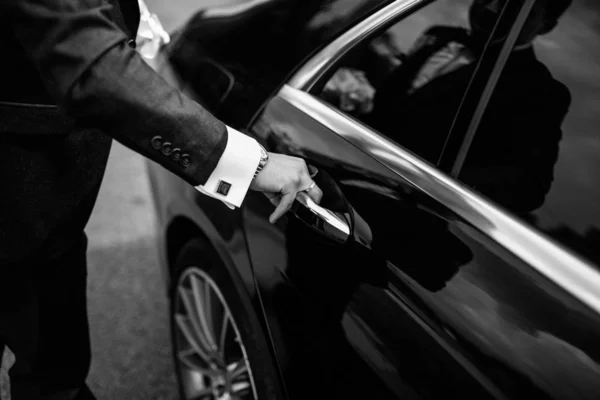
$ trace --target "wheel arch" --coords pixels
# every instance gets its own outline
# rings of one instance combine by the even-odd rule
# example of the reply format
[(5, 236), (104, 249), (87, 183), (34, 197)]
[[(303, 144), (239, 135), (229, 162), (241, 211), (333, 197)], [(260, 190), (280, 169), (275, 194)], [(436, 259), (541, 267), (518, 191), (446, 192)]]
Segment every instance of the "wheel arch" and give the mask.
[(208, 244), (210, 243), (210, 241), (205, 233), (189, 218), (180, 215), (174, 218), (167, 226), (165, 236), (166, 260), (170, 274), (174, 272), (175, 263), (180, 252), (185, 245), (185, 244), (194, 239), (199, 239)]
[(198, 220), (198, 216), (191, 216), (184, 214), (179, 214), (172, 217), (164, 232), (164, 242), (165, 260), (167, 268), (169, 281), (167, 286), (170, 286), (170, 280), (173, 275), (177, 259), (180, 252), (189, 241), (196, 240), (201, 241), (205, 247), (206, 253), (208, 257), (208, 261), (216, 263), (227, 269), (232, 280), (239, 289), (244, 291), (244, 295), (250, 300), (254, 298), (256, 294), (254, 282), (254, 275), (251, 266), (251, 261), (248, 256), (244, 262), (235, 262), (229, 252), (230, 251), (226, 243), (220, 239), (217, 229), (211, 225), (207, 217)]

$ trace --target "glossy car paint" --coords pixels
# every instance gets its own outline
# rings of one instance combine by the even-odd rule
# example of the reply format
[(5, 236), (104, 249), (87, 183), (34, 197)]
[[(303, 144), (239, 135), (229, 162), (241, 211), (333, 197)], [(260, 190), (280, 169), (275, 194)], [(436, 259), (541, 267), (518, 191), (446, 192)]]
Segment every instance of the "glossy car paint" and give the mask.
[[(319, 298), (307, 314), (316, 316), (330, 301), (338, 312), (343, 298), (353, 297), (343, 315), (329, 314), (321, 324), (309, 324), (308, 330), (318, 326), (317, 341), (323, 340), (324, 327), (340, 323), (353, 349), (374, 368), (400, 399), (409, 392), (417, 398), (439, 398), (445, 395), (508, 398), (561, 398), (575, 392), (578, 398), (593, 398), (598, 392), (597, 371), (593, 360), (598, 356), (594, 338), (598, 333), (598, 316), (596, 311), (524, 262), (474, 226), (486, 223), (468, 221), (451, 210), (456, 206), (436, 201), (398, 175), (390, 179), (389, 170), (367, 158), (341, 136), (327, 129), (280, 97), (272, 101), (256, 126), (256, 136), (283, 131), (288, 146), (333, 176), (350, 203), (369, 225), (373, 234), (372, 250), (358, 258), (349, 248), (335, 247), (312, 240), (310, 232), (295, 240), (285, 242), (289, 253), (274, 260), (267, 256), (260, 259), (262, 266), (270, 262), (288, 277), (288, 284), (303, 292)], [(335, 148), (351, 168), (323, 153)], [(373, 286), (370, 274), (382, 271), (385, 278)], [(287, 225), (280, 236), (295, 237)], [(289, 302), (273, 300), (273, 304), (281, 304), (283, 314)], [(323, 358), (331, 357), (327, 343), (323, 348)], [(250, 248), (265, 245), (249, 239)], [(345, 353), (337, 365), (345, 365)], [(344, 335), (339, 335), (332, 343), (340, 342)], [(299, 123), (289, 124), (290, 115)], [(278, 290), (287, 286), (284, 280)], [(322, 261), (321, 253), (329, 255)]]
[[(231, 212), (216, 201), (204, 197), (162, 168), (149, 165), (161, 222), (166, 266), (184, 237), (200, 233), (212, 243), (226, 266), (238, 274), (265, 334), (271, 339), (272, 349), (290, 398), (452, 398), (472, 395), (476, 398), (600, 398), (597, 343), (599, 325), (597, 308), (561, 278), (535, 268), (507, 248), (484, 212), (477, 221), (457, 211), (456, 201), (478, 201), (486, 212), (495, 208), (462, 187), (453, 198), (435, 197), (435, 178), (410, 169), (412, 159), (397, 152), (384, 153), (348, 140), (348, 133), (307, 109), (288, 88), (267, 103), (266, 107), (252, 125), (250, 132), (271, 150), (301, 156), (330, 178), (319, 181), (326, 195), (323, 204), (349, 217), (356, 236), (345, 245), (335, 244), (290, 215), (274, 226), (266, 219), (273, 208), (262, 195), (250, 194), (242, 211)], [(284, 73), (266, 84), (252, 79), (256, 70), (229, 57), (222, 61), (211, 56), (213, 69), (232, 73), (237, 85), (227, 104), (219, 90), (227, 85), (217, 85), (213, 99), (205, 100), (188, 91), (233, 126), (244, 126), (277, 85)], [(164, 62), (158, 69), (166, 76), (177, 77)], [(598, 276), (587, 270), (590, 287)], [(237, 79), (240, 70), (245, 73), (243, 81)], [(550, 248), (556, 245), (540, 237)], [(242, 118), (234, 113), (243, 108)], [(391, 168), (393, 162), (403, 168)]]

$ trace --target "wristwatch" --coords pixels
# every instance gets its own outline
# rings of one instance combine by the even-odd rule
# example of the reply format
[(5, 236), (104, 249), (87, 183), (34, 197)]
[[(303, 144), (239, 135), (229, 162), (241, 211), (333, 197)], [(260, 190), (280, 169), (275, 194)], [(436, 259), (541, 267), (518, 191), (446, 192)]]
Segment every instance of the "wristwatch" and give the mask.
[(254, 179), (259, 174), (266, 165), (269, 159), (269, 157), (268, 153), (263, 146), (259, 144), (260, 149), (261, 153), (261, 157), (256, 171), (254, 175)]

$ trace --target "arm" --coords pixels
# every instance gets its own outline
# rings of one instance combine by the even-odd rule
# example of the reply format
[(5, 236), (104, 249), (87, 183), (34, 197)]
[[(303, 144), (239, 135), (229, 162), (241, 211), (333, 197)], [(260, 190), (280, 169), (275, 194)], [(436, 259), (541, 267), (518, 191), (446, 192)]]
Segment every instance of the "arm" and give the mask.
[[(254, 140), (232, 131), (228, 135), (226, 126), (201, 107), (170, 86), (143, 61), (126, 43), (128, 38), (110, 18), (111, 6), (104, 0), (3, 0), (0, 4), (0, 12), (8, 17), (15, 35), (37, 68), (49, 92), (66, 113), (77, 118), (78, 123), (100, 129), (135, 151), (157, 162), (194, 186), (202, 185), (202, 191), (234, 205), (239, 205), (249, 186), (258, 191), (279, 193), (283, 196), (274, 215), (275, 219), (287, 211), (297, 191), (305, 189), (312, 183), (303, 161), (297, 159), (289, 160), (284, 156), (274, 157), (269, 168), (265, 168), (256, 179), (252, 179), (260, 157), (260, 148)], [(217, 194), (217, 185), (210, 184), (212, 180), (227, 180), (212, 173), (217, 170), (232, 173), (227, 179), (235, 179), (227, 196)]]
[[(36, 66), (49, 92), (66, 113), (77, 118), (78, 123), (99, 128), (125, 145), (164, 166), (193, 185), (204, 184), (215, 167), (227, 144), (226, 127), (201, 107), (171, 87), (146, 64), (126, 43), (128, 38), (109, 17), (110, 5), (101, 0), (4, 0), (2, 7), (8, 11), (15, 35)], [(152, 138), (158, 135), (189, 156), (189, 165), (185, 167), (169, 158), (153, 147)]]

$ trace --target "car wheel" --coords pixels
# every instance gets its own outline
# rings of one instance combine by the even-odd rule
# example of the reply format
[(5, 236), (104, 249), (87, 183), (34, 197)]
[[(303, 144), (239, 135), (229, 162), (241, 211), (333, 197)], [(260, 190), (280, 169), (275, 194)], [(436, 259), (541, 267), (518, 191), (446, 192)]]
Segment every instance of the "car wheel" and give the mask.
[(213, 259), (201, 240), (193, 240), (184, 246), (176, 263), (171, 286), (170, 324), (175, 367), (181, 398), (187, 400), (213, 399), (218, 400), (283, 399), (278, 381), (278, 374), (270, 357), (266, 340), (253, 316), (252, 311), (242, 300), (242, 295), (224, 266)]

